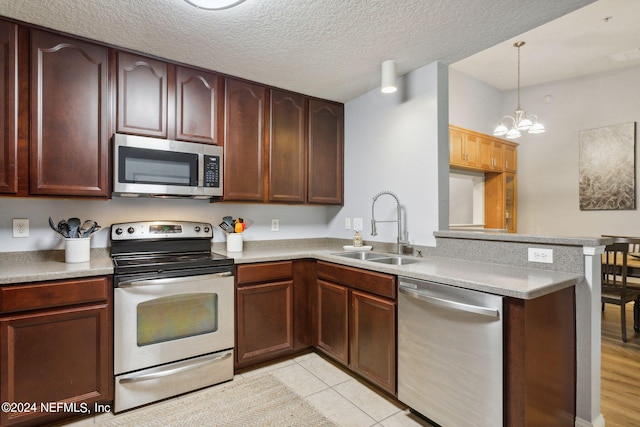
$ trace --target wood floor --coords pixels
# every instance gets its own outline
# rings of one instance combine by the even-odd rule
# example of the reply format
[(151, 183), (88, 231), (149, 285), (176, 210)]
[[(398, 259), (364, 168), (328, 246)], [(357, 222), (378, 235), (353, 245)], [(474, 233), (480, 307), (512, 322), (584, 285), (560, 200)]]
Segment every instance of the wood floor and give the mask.
[(602, 368), (601, 409), (607, 427), (625, 427), (640, 426), (640, 333), (634, 333), (632, 304), (627, 304), (626, 316), (627, 320), (627, 343), (623, 342), (621, 338), (620, 307), (608, 304), (602, 316)]

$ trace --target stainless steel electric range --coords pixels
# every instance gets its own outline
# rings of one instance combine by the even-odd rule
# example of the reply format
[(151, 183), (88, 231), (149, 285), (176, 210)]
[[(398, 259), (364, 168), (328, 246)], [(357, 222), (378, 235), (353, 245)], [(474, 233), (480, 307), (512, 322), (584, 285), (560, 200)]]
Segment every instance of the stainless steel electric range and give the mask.
[(211, 252), (212, 226), (208, 223), (177, 221), (152, 221), (113, 224), (111, 231), (111, 254), (114, 265), (114, 360), (115, 388), (114, 411), (118, 412), (232, 379), (233, 374), (234, 318), (234, 260)]

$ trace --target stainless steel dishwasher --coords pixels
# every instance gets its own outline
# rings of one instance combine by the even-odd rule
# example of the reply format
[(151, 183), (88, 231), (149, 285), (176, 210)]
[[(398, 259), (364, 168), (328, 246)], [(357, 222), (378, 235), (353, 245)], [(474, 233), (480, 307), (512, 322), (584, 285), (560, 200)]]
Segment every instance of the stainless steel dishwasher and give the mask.
[(503, 352), (502, 297), (440, 284), (400, 277), (398, 304), (398, 398), (416, 412), (444, 427), (479, 426), (495, 427), (503, 425)]

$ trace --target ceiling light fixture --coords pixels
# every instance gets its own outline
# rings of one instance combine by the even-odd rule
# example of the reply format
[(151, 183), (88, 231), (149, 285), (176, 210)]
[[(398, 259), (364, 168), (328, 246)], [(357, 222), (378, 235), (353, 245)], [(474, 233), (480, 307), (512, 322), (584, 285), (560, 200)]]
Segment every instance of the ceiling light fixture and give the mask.
[(208, 10), (219, 10), (231, 8), (245, 1), (246, 0), (184, 0), (189, 4), (198, 8)]
[(391, 93), (396, 92), (397, 88), (396, 83), (396, 65), (394, 60), (387, 60), (382, 63), (381, 78), (381, 93)]
[[(515, 118), (511, 116), (504, 116), (501, 120), (500, 125), (496, 127), (493, 133), (494, 136), (506, 136), (507, 139), (513, 139), (521, 137), (521, 131), (527, 131), (532, 134), (536, 134), (545, 132), (544, 126), (538, 122), (538, 119), (536, 115), (529, 115), (528, 117), (520, 105), (520, 48), (525, 45), (524, 41), (515, 42), (513, 46), (518, 49), (517, 76), (517, 108), (515, 111)], [(504, 123), (505, 119), (511, 120), (511, 129), (507, 128)]]

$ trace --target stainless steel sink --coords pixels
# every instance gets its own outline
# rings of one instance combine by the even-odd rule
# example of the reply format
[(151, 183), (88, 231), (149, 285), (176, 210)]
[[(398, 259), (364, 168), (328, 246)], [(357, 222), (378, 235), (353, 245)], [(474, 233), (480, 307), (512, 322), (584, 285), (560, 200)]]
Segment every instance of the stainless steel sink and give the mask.
[(331, 254), (334, 255), (352, 259), (363, 260), (372, 260), (380, 258), (388, 257), (389, 255), (372, 252), (367, 252), (361, 251), (363, 252), (343, 252)]
[(418, 263), (422, 260), (400, 256), (390, 256), (388, 257), (380, 258), (376, 259), (372, 259), (369, 261), (373, 262), (392, 265), (405, 265), (409, 264)]
[(371, 252), (342, 252), (331, 254), (338, 256), (353, 259), (362, 260), (386, 264), (393, 265), (403, 265), (421, 262), (421, 260), (402, 256)]

